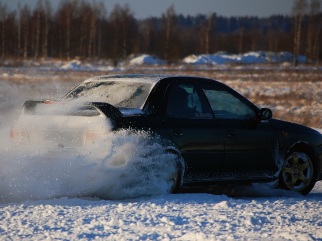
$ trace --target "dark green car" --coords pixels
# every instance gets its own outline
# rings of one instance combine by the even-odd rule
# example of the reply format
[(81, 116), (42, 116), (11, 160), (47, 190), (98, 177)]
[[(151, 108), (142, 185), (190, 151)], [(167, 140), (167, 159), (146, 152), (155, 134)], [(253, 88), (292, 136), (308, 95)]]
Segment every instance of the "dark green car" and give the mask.
[[(95, 77), (87, 80), (72, 90), (58, 102), (66, 103), (71, 100), (82, 100), (87, 103), (82, 109), (84, 116), (90, 116), (93, 109), (97, 110), (113, 122), (113, 130), (124, 129), (147, 130), (170, 142), (172, 147), (165, 150), (175, 154), (177, 158), (176, 171), (172, 178), (173, 182), (172, 192), (178, 191), (182, 185), (218, 183), (237, 183), (268, 182), (277, 180), (280, 187), (307, 194), (311, 191), (317, 181), (322, 179), (322, 135), (313, 129), (300, 125), (279, 120), (273, 119), (271, 110), (266, 108), (260, 109), (240, 94), (223, 84), (214, 80), (199, 77), (148, 75), (118, 75)], [(52, 103), (48, 101), (26, 101), (24, 110), (25, 114), (35, 112), (35, 106), (41, 103)]]

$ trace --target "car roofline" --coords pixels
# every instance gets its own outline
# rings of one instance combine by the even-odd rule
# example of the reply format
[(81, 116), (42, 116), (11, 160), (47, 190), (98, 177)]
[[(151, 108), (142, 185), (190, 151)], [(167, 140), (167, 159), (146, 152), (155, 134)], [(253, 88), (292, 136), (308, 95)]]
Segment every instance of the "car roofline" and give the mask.
[(109, 81), (111, 80), (116, 81), (120, 80), (121, 81), (125, 81), (130, 80), (128, 81), (135, 80), (133, 81), (143, 82), (156, 83), (163, 79), (173, 77), (177, 77), (174, 75), (162, 75), (154, 74), (156, 75), (146, 74), (123, 74), (119, 75), (107, 75), (95, 76), (88, 79), (84, 81), (84, 83), (91, 82), (100, 82)]
[(152, 83), (157, 83), (162, 80), (166, 79), (177, 78), (179, 79), (184, 78), (191, 78), (209, 80), (218, 82), (217, 80), (209, 79), (209, 78), (193, 76), (185, 75), (162, 74), (118, 74), (116, 75), (107, 75), (95, 76), (88, 79), (83, 82), (83, 83), (92, 82), (101, 82), (113, 80), (114, 81), (120, 80), (125, 81), (134, 81)]

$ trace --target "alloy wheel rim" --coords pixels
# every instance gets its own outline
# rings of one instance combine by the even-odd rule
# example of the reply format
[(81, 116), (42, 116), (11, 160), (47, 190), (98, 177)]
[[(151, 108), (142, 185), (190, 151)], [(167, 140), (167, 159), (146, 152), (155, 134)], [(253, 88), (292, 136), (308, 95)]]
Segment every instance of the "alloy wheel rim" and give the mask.
[(295, 152), (288, 156), (288, 157), (285, 162), (282, 170), (284, 183), (289, 189), (297, 191), (301, 191), (307, 187), (311, 182), (313, 177), (313, 165), (312, 161), (310, 157), (304, 153), (300, 152)]

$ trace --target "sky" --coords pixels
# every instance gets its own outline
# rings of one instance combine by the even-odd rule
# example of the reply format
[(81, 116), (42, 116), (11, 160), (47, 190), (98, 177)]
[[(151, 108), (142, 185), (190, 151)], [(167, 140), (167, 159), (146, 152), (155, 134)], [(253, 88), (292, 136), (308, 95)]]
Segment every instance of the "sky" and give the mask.
[[(89, 1), (104, 2), (107, 12), (111, 12), (115, 4), (123, 5), (128, 3), (136, 18), (146, 18), (152, 16), (160, 16), (172, 5), (173, 5), (177, 14), (190, 15), (194, 16), (198, 14), (204, 14), (215, 13), (221, 16), (251, 16), (266, 17), (277, 14), (290, 15), (291, 13), (294, 0), (87, 0)], [(18, 4), (25, 5), (26, 3), (33, 7), (38, 0), (0, 0), (4, 4), (6, 4), (9, 9), (13, 9), (17, 8)], [(59, 4), (61, 0), (49, 0), (54, 10)]]

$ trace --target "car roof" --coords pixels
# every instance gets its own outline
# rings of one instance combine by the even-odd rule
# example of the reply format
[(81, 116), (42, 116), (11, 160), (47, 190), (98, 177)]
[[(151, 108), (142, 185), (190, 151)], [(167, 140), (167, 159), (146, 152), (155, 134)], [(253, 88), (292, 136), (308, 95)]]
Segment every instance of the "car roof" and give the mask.
[[(154, 85), (162, 80), (167, 79), (173, 79), (192, 78), (197, 79), (210, 80), (210, 79), (205, 78), (201, 77), (181, 75), (177, 75), (157, 74), (119, 74), (117, 75), (109, 75), (95, 76), (88, 79), (84, 81), (84, 83), (89, 82), (102, 82), (107, 81), (105, 82), (112, 81), (119, 81), (117, 80), (124, 81), (128, 81), (148, 83)], [(218, 82), (214, 80), (210, 81)]]
[(130, 81), (145, 82), (154, 84), (158, 82), (163, 79), (171, 77), (177, 77), (179, 76), (171, 75), (161, 75), (155, 74), (157, 75), (151, 74), (125, 74), (123, 75), (108, 75), (96, 76), (88, 79), (84, 81), (85, 83), (88, 82), (95, 82), (114, 81), (119, 81), (117, 80), (126, 81)]

